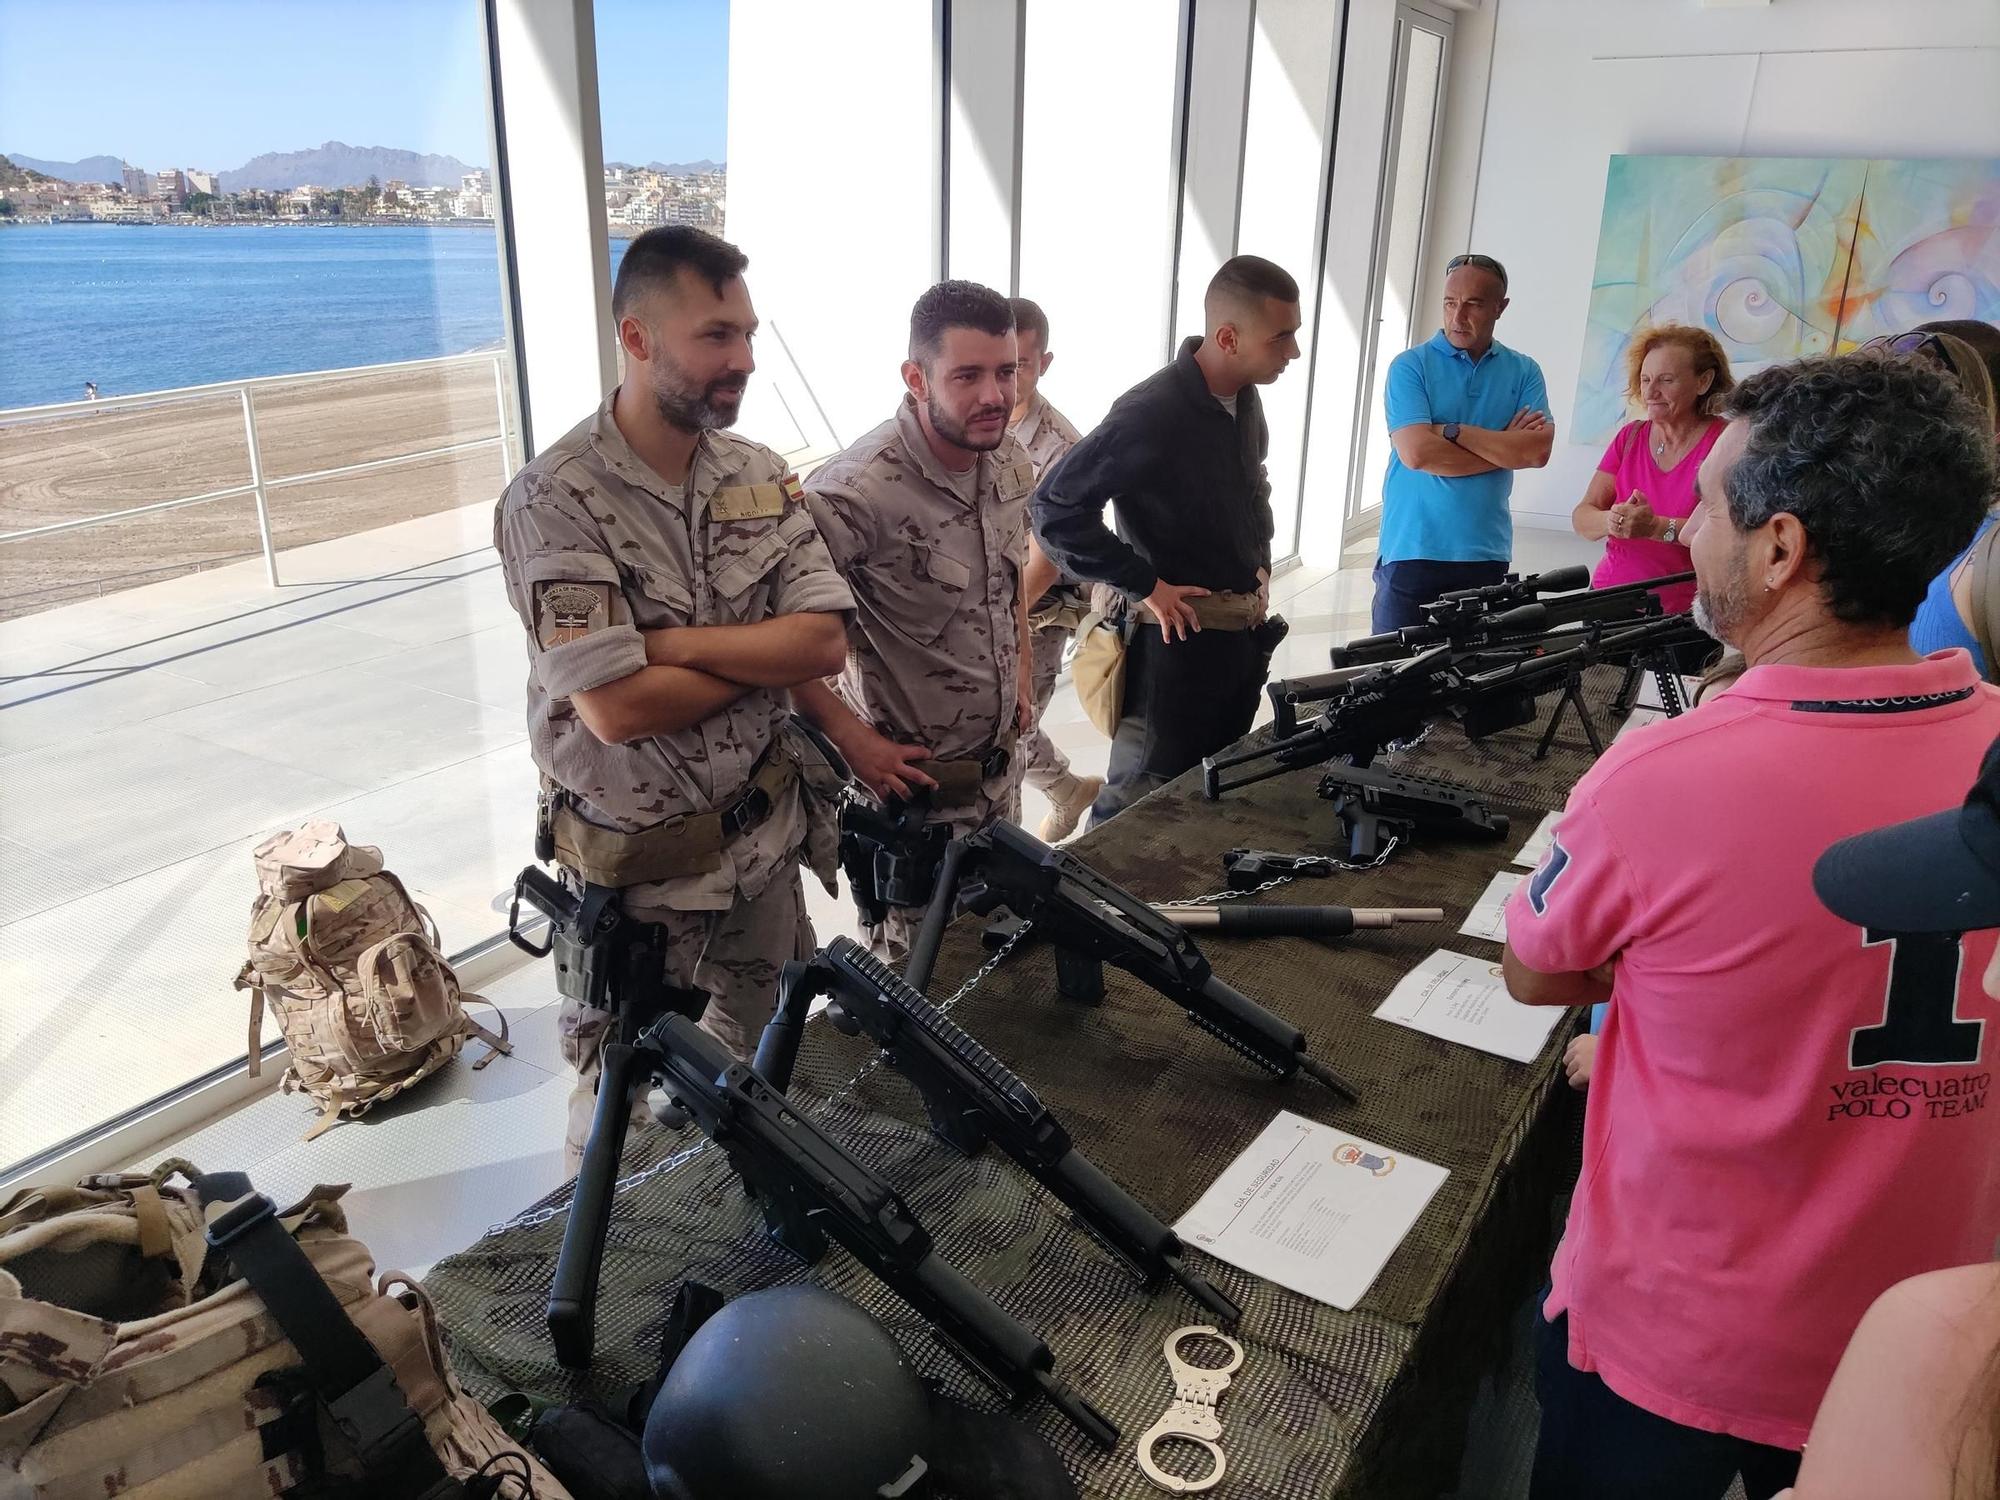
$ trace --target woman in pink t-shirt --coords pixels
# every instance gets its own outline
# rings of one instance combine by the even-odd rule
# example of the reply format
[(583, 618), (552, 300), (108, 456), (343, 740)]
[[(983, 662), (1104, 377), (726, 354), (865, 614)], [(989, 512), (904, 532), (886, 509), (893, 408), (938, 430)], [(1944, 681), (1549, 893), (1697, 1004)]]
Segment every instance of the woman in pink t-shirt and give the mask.
[[(1625, 424), (1610, 443), (1585, 494), (1573, 512), (1572, 526), (1584, 539), (1606, 542), (1606, 551), (1592, 578), (1592, 586), (1600, 588), (1685, 572), (1693, 565), (1679, 531), (1696, 506), (1696, 477), (1702, 461), (1726, 424), (1713, 413), (1734, 383), (1724, 349), (1707, 330), (1681, 325), (1665, 325), (1640, 331), (1631, 342), (1626, 359), (1628, 399), (1646, 410), (1646, 418)], [(1691, 582), (1659, 591), (1667, 611), (1689, 609), (1696, 589)]]

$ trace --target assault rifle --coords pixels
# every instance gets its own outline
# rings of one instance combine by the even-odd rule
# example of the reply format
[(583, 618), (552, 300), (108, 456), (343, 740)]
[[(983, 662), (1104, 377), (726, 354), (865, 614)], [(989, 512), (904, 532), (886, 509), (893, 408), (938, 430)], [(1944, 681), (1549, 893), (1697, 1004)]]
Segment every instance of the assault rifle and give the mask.
[(655, 1081), (727, 1157), (764, 1213), (772, 1239), (804, 1261), (816, 1262), (832, 1238), (928, 1321), (939, 1340), (972, 1369), (1016, 1401), (1042, 1395), (1091, 1439), (1108, 1450), (1117, 1443), (1117, 1428), (1054, 1374), (1054, 1357), (1046, 1344), (946, 1262), (907, 1205), (886, 1182), (796, 1109), (753, 1068), (743, 1065), (686, 1017), (668, 1013), (630, 1043), (607, 1046), (592, 1129), (549, 1301), (549, 1323), (560, 1361), (574, 1367), (590, 1362), (595, 1299), (616, 1173), (633, 1095)]
[(754, 1071), (780, 1090), (787, 1086), (810, 1000), (831, 996), (827, 1018), (841, 1032), (868, 1035), (921, 1092), (933, 1132), (967, 1156), (976, 1155), (990, 1140), (1071, 1209), (1080, 1222), (1151, 1284), (1169, 1276), (1226, 1324), (1240, 1318), (1239, 1305), (1184, 1263), (1182, 1243), (1171, 1229), (1076, 1150), (1066, 1130), (1022, 1080), (893, 971), (849, 938), (839, 937), (808, 962), (786, 964), (776, 1014), (760, 1040)]
[[(1388, 744), (1415, 738), (1429, 723), (1457, 719), (1469, 740), (1532, 722), (1538, 696), (1557, 691), (1582, 710), (1576, 679), (1584, 669), (1599, 662), (1638, 660), (1702, 638), (1688, 616), (1681, 613), (1619, 626), (1588, 626), (1553, 632), (1497, 650), (1464, 650), (1434, 645), (1404, 660), (1345, 674), (1318, 699), (1294, 698), (1324, 704), (1315, 721), (1267, 744), (1204, 759), (1203, 792), (1210, 799), (1290, 770), (1338, 758), (1363, 768)], [(1602, 750), (1586, 710), (1582, 719), (1595, 747)], [(1542, 744), (1545, 750), (1556, 724), (1553, 719)]]
[(1352, 1101), (1355, 1090), (1308, 1052), (1303, 1032), (1218, 978), (1190, 935), (1175, 922), (1065, 851), (1053, 848), (1004, 820), (951, 843), (945, 854), (936, 889), (905, 964), (905, 976), (920, 992), (928, 985), (943, 932), (960, 903), (983, 917), (1003, 908), (1050, 939), (1056, 946), (1058, 990), (1066, 998), (1092, 1004), (1103, 999), (1102, 964), (1109, 963), (1128, 972), (1186, 1010), (1190, 1019), (1257, 1066), (1284, 1080), (1302, 1071)]
[[(1426, 607), (1429, 623), (1350, 641), (1331, 650), (1331, 663), (1336, 669), (1399, 659), (1433, 645), (1448, 644), (1461, 649), (1503, 645), (1571, 625), (1632, 623), (1666, 614), (1656, 590), (1692, 581), (1693, 573), (1666, 576), (1603, 589), (1589, 589), (1587, 571), (1579, 566), (1509, 584), (1448, 594)], [(1516, 591), (1532, 585), (1544, 593), (1562, 589), (1574, 590), (1553, 598), (1521, 597)]]

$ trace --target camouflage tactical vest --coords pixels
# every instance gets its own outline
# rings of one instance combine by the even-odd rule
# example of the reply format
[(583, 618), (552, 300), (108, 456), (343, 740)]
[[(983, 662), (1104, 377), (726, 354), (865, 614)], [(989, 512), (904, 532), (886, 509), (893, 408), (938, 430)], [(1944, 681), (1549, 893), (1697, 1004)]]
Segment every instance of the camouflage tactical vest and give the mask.
[[(237, 1496), (382, 1494), (363, 1477), (336, 1421), (303, 1390), (299, 1354), (255, 1291), (204, 1240), (205, 1227), (233, 1205), (212, 1204), (206, 1218), (196, 1193), (169, 1180), (187, 1164), (169, 1161), (152, 1173), (92, 1177), (73, 1187), (28, 1188), (0, 1204), (0, 1494), (31, 1500), (209, 1500)], [(347, 1235), (339, 1188), (319, 1187), (277, 1218), (394, 1379), (394, 1390), (449, 1478), (506, 1474), (505, 1500), (571, 1500), (566, 1490), (507, 1435), (449, 1374), (432, 1308), (421, 1290), (398, 1272), (376, 1277), (367, 1248)]]
[(261, 1019), (268, 1003), (291, 1051), (283, 1088), (307, 1092), (324, 1111), (306, 1139), (415, 1084), (458, 1053), (469, 1034), (479, 1036), (492, 1048), (476, 1065), (481, 1068), (497, 1052), (509, 1052), (504, 1014), (498, 1036), (471, 1021), (464, 1002), (492, 1003), (464, 991), (440, 950), (435, 925), (394, 874), (384, 869), (379, 849), (349, 844), (337, 823), (317, 820), (268, 839), (253, 852), (261, 893), (254, 904), (248, 940), (249, 956), (234, 984), (252, 993), (247, 1050), (251, 1075), (260, 1072)]

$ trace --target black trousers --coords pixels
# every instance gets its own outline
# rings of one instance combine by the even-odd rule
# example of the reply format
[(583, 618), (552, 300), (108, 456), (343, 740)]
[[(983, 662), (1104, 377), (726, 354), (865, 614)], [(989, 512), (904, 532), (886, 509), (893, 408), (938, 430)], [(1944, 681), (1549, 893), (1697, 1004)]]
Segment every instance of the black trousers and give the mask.
[(1596, 1374), (1577, 1371), (1568, 1362), (1567, 1316), (1549, 1322), (1536, 1316), (1537, 1387), (1543, 1415), (1530, 1490), (1533, 1500), (1721, 1500), (1739, 1472), (1750, 1500), (1766, 1500), (1795, 1481), (1802, 1454), (1676, 1424), (1618, 1397)]
[(1427, 623), (1422, 607), (1438, 599), (1444, 592), (1500, 583), (1510, 567), (1504, 560), (1467, 562), (1418, 560), (1385, 562), (1378, 560), (1372, 573), (1375, 587), (1372, 608), (1372, 631), (1377, 634)]
[(1265, 676), (1266, 654), (1255, 631), (1207, 629), (1172, 642), (1163, 642), (1157, 625), (1147, 620), (1136, 629), (1127, 653), (1123, 713), (1113, 739), (1105, 787), (1092, 808), (1092, 825), (1112, 816), (1247, 733), (1254, 719)]

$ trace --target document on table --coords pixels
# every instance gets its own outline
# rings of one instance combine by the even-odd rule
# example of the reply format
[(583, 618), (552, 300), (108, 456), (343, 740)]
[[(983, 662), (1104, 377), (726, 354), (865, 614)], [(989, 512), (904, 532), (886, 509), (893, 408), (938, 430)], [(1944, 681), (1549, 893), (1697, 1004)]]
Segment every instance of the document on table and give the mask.
[(1444, 1039), (1523, 1062), (1534, 1060), (1565, 1011), (1561, 1006), (1525, 1006), (1507, 995), (1499, 963), (1439, 949), (1401, 980), (1373, 1015)]
[[(1661, 700), (1658, 675), (1648, 671), (1642, 677), (1639, 689), (1634, 700), (1637, 706), (1664, 712), (1664, 705)], [(1676, 680), (1683, 707), (1692, 705), (1699, 681), (1697, 677), (1677, 676)]]
[(1524, 845), (1512, 858), (1512, 864), (1529, 868), (1538, 868), (1552, 841), (1562, 813), (1558, 811), (1549, 813), (1543, 818)]
[(1175, 1227), (1182, 1238), (1230, 1264), (1341, 1310), (1353, 1310), (1448, 1175), (1447, 1169), (1288, 1112), (1280, 1112), (1247, 1150), (1232, 1163)]
[(1458, 931), (1462, 934), (1498, 943), (1506, 942), (1504, 907), (1523, 877), (1519, 871), (1508, 869), (1495, 875)]

